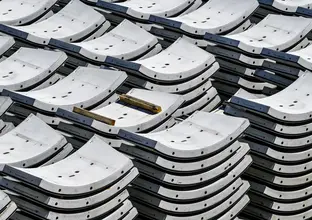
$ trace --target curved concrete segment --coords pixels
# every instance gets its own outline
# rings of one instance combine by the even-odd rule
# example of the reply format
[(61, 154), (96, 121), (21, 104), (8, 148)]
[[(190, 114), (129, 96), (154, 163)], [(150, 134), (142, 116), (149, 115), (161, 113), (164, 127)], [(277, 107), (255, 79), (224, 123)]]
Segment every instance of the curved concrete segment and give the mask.
[(22, 123), (12, 130), (5, 134), (0, 137), (1, 164), (2, 170), (5, 164), (9, 164), (16, 167), (29, 167), (36, 166), (43, 163), (51, 157), (67, 143), (65, 138), (34, 115), (30, 115), (29, 117), (25, 119)]
[(7, 0), (2, 0), (0, 3), (0, 23), (11, 25), (23, 25), (34, 22), (42, 17), (46, 14), (48, 13), (51, 8), (57, 1), (58, 0), (17, 0), (13, 1)]
[(65, 53), (61, 52), (56, 52), (38, 49), (20, 48), (19, 50), (9, 57), (0, 63), (0, 92), (4, 89), (13, 90), (27, 90), (31, 89), (35, 87), (44, 81), (49, 77), (66, 61), (67, 57)]
[(106, 59), (105, 65), (110, 65), (127, 71), (131, 74), (138, 75), (139, 77), (146, 78), (152, 81), (160, 82), (164, 82), (172, 84), (181, 81), (186, 81), (186, 79), (194, 78), (199, 75), (208, 70), (215, 61), (215, 57), (211, 54), (199, 48), (186, 40), (180, 38), (178, 40), (165, 50), (156, 55), (146, 59), (131, 62), (118, 59), (114, 58)]
[(2, 95), (11, 97), (14, 101), (19, 102), (45, 112), (49, 112), (51, 113), (56, 112), (58, 108), (62, 108), (71, 111), (74, 106), (82, 108), (90, 108), (100, 103), (108, 97), (124, 82), (127, 77), (126, 73), (119, 71), (82, 67), (78, 67), (74, 72), (62, 80), (51, 86), (40, 90), (25, 92), (15, 92), (7, 90), (3, 90)]
[(270, 6), (281, 11), (286, 12), (291, 12), (293, 13), (298, 11), (298, 8), (302, 8), (309, 9), (312, 7), (312, 1), (310, 0), (269, 0), (271, 1), (265, 0), (259, 0), (259, 3), (264, 5), (265, 6)]
[(185, 15), (169, 18), (165, 18), (154, 16), (150, 16), (149, 21), (163, 26), (168, 27), (174, 30), (181, 31), (193, 35), (198, 35), (203, 36), (206, 32), (216, 34), (224, 34), (228, 33), (232, 31), (247, 20), (258, 7), (258, 0), (251, 0), (247, 1), (241, 0), (227, 0), (223, 1), (215, 0), (211, 0), (206, 3), (196, 10)]
[(312, 116), (311, 112), (312, 108), (310, 105), (311, 101), (310, 86), (312, 79), (312, 74), (308, 71), (292, 84), (288, 87), (282, 91), (276, 94), (269, 97), (257, 99), (244, 99), (237, 97), (233, 97), (230, 102), (237, 105), (251, 110), (256, 113), (275, 118), (277, 120), (287, 122), (301, 122), (310, 120)]
[(134, 132), (140, 132), (147, 131), (153, 128), (161, 123), (167, 119), (180, 107), (184, 100), (180, 95), (171, 94), (153, 91), (149, 91), (138, 89), (133, 89), (126, 94), (136, 98), (148, 102), (152, 103), (161, 107), (161, 112), (155, 114), (141, 108), (129, 105), (120, 101), (115, 102), (102, 108), (89, 111), (92, 113), (109, 118), (115, 120), (115, 125), (109, 125), (101, 121), (71, 112), (59, 109), (57, 113), (58, 116), (66, 119), (75, 123), (84, 125), (103, 133), (108, 134), (116, 135), (120, 129), (125, 129)]
[(63, 160), (60, 161), (51, 165), (35, 168), (19, 168), (8, 165), (4, 165), (4, 173), (12, 177), (20, 180), (30, 185), (35, 187), (40, 191), (46, 192), (53, 195), (62, 195), (63, 198), (76, 196), (95, 193), (118, 180), (123, 175), (129, 172), (132, 168), (133, 164), (129, 158), (118, 152), (107, 144), (98, 136), (93, 136), (86, 144), (73, 154)]
[(0, 36), (0, 56), (1, 56), (11, 48), (15, 43), (15, 41), (13, 37), (5, 36)]
[(203, 50), (192, 44), (186, 40), (180, 38), (168, 48), (162, 52), (154, 56), (144, 60), (136, 61), (136, 63), (141, 64), (139, 71), (145, 75), (149, 78), (156, 80), (167, 81), (174, 80), (176, 81), (192, 77), (194, 73), (198, 73), (205, 70), (208, 67), (216, 60), (213, 55)]
[[(195, 113), (187, 119), (173, 127), (164, 131), (147, 134), (135, 134), (125, 130), (121, 130), (118, 135), (121, 138), (134, 143), (140, 146), (154, 149), (160, 153), (176, 159), (199, 158), (216, 152), (228, 145), (241, 135), (249, 125), (249, 120), (225, 116), (226, 115), (208, 113), (199, 111)], [(209, 144), (205, 141), (208, 136), (209, 138)], [(184, 136), (180, 134), (184, 132)]]
[(100, 8), (115, 12), (124, 15), (128, 16), (135, 19), (144, 20), (149, 20), (150, 16), (155, 15), (162, 17), (170, 17), (178, 15), (182, 13), (192, 7), (192, 5), (197, 1), (193, 0), (173, 0), (169, 1), (165, 0), (145, 0), (147, 1), (135, 0), (127, 1), (119, 3), (110, 3), (105, 1), (99, 0), (96, 5)]
[(111, 56), (125, 60), (133, 60), (141, 57), (149, 53), (158, 43), (157, 38), (143, 29), (138, 26), (127, 20), (125, 20), (119, 24), (119, 25), (109, 32), (95, 39), (88, 41), (78, 43), (74, 43), (70, 45), (66, 46), (67, 44), (60, 42), (53, 42), (53, 46), (63, 48), (68, 50), (95, 62), (104, 62), (107, 56)]
[(265, 56), (266, 52), (264, 48), (279, 51), (286, 51), (290, 49), (303, 40), (306, 36), (312, 29), (312, 23), (311, 19), (301, 17), (297, 17), (278, 15), (269, 15), (256, 25), (249, 29), (243, 32), (237, 34), (224, 36), (219, 36), (207, 33), (206, 32), (205, 39), (211, 42), (245, 52), (252, 54), (260, 54)]
[(105, 19), (101, 14), (97, 12), (92, 8), (84, 4), (78, 0), (73, 0), (66, 5), (63, 9), (54, 15), (47, 19), (40, 22), (24, 26), (18, 26), (0, 25), (0, 32), (10, 35), (27, 42), (42, 45), (47, 45), (51, 38), (67, 42), (74, 42), (79, 40), (83, 40), (87, 36), (101, 27), (105, 21)]

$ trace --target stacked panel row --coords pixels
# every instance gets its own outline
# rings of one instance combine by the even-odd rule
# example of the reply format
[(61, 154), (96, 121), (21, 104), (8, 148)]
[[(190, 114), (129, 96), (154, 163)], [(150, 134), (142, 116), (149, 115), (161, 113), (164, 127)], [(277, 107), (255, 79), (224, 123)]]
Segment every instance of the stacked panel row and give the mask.
[(311, 73), (307, 72), (300, 77), (292, 84), (281, 92), (266, 98), (260, 98), (242, 95), (232, 97), (225, 110), (227, 114), (239, 117), (248, 118), (251, 123), (251, 127), (246, 130), (244, 140), (250, 145), (253, 162), (251, 167), (245, 174), (245, 178), (249, 180), (251, 187), (250, 195), (251, 203), (243, 212), (251, 219), (309, 219), (311, 215), (311, 204), (310, 206), (311, 195), (310, 191), (311, 185), (311, 128), (310, 126), (312, 117), (310, 103), (310, 92), (312, 77)]
[[(223, 34), (222, 35), (233, 32), (241, 32), (247, 29), (251, 26), (250, 17), (259, 5), (257, 0), (245, 1), (241, 0), (237, 1), (229, 0), (223, 1), (211, 0), (205, 3), (199, 4), (200, 1), (194, 1), (194, 6), (189, 8), (193, 10), (188, 10), (182, 13), (176, 13), (171, 15), (168, 11), (169, 6), (171, 3), (176, 6), (179, 5), (175, 2), (170, 2), (163, 0), (156, 3), (147, 3), (140, 1), (132, 1), (121, 3), (108, 3), (101, 1), (97, 1), (97, 9), (100, 10), (105, 11), (104, 15), (113, 23), (118, 24), (125, 18), (135, 20), (137, 24), (144, 28), (159, 38), (163, 46), (166, 47), (181, 37), (188, 39), (202, 47), (208, 44), (203, 39), (205, 33)], [(181, 5), (184, 1), (176, 1)], [(232, 8), (227, 6), (232, 4)], [(191, 1), (187, 2), (191, 5)]]
[(273, 54), (281, 52), (299, 50), (309, 45), (309, 40), (312, 24), (310, 19), (301, 17), (294, 17), (279, 15), (269, 15), (256, 25), (249, 29), (241, 33), (224, 36), (220, 36), (206, 33), (205, 39), (211, 43), (206, 49), (218, 57), (222, 72), (215, 75), (216, 82), (215, 87), (228, 98), (237, 92), (240, 87), (252, 93), (257, 94), (271, 95), (285, 88), (293, 82), (293, 77), (288, 73), (293, 70), (288, 66), (277, 62), (270, 58)]
[(9, 197), (14, 203), (3, 204), (3, 220), (6, 215), (16, 204), (19, 210), (9, 218), (12, 219), (66, 219), (70, 218), (81, 219), (134, 219), (138, 213), (128, 199), (129, 195), (127, 189), (128, 185), (137, 177), (138, 173), (131, 160), (109, 146), (99, 136), (94, 136), (84, 145), (78, 151), (74, 151), (72, 145), (67, 142), (65, 137), (34, 115), (31, 115), (15, 128), (0, 137), (1, 153), (1, 166), (0, 187), (5, 190), (6, 195), (2, 201), (7, 201)]
[(249, 150), (248, 144), (240, 142), (237, 140), (249, 125), (248, 120), (231, 117), (220, 114), (207, 113), (198, 111), (187, 119), (171, 128), (158, 132), (143, 134), (134, 133), (124, 130), (119, 130), (118, 137), (125, 140), (118, 146), (118, 150), (130, 156), (140, 173), (139, 178), (135, 180), (129, 190), (131, 198), (143, 219), (234, 219), (241, 210), (248, 204), (249, 200), (246, 194), (249, 188), (249, 183), (240, 178), (251, 163), (251, 158), (248, 154)]

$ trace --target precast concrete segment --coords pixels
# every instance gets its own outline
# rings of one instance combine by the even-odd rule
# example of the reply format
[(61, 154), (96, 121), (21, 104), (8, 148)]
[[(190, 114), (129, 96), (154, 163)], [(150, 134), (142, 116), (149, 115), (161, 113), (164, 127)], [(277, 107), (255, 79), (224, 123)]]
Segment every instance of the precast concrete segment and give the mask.
[(103, 1), (98, 1), (96, 6), (102, 9), (110, 11), (135, 19), (144, 20), (144, 21), (149, 20), (151, 15), (155, 15), (163, 17), (170, 17), (178, 15), (187, 10), (197, 1), (193, 0), (171, 0), (173, 1), (159, 0), (155, 1), (149, 0), (143, 2), (139, 0), (134, 0), (130, 1), (127, 1), (119, 3), (111, 3)]
[(29, 90), (35, 87), (39, 84), (46, 80), (66, 61), (67, 57), (64, 52), (56, 52), (45, 50), (39, 49), (21, 48), (9, 57), (0, 63), (0, 92), (4, 89), (15, 90), (13, 91), (22, 90)]
[(38, 20), (50, 11), (51, 7), (58, 1), (56, 0), (20, 0), (14, 1), (6, 0), (2, 0), (0, 4), (0, 23), (11, 25), (23, 25), (28, 24), (34, 22)]
[(78, 0), (72, 0), (60, 11), (54, 15), (47, 19), (40, 22), (24, 26), (13, 26), (2, 24), (0, 26), (0, 32), (7, 34), (24, 41), (28, 43), (32, 43), (38, 45), (47, 45), (51, 38), (68, 42), (74, 42), (78, 40), (82, 39), (88, 35), (102, 26), (106, 20), (104, 16), (97, 12), (92, 8), (84, 4)]
[[(178, 32), (182, 32), (188, 35), (203, 36), (206, 32), (216, 34), (222, 34), (230, 32), (246, 21), (258, 7), (259, 5), (258, 1), (256, 0), (245, 1), (241, 0), (237, 1), (230, 0), (222, 1), (215, 0), (211, 0), (206, 3), (196, 10), (181, 16), (168, 18), (164, 18), (159, 16), (150, 16), (149, 21), (156, 24), (166, 27)], [(229, 4), (232, 7), (228, 7)]]

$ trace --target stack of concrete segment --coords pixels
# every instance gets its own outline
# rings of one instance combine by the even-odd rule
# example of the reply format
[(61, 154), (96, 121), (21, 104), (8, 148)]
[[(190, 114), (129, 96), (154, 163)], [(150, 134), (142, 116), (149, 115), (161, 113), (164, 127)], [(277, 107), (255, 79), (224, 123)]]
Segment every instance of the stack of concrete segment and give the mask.
[(241, 97), (233, 96), (225, 110), (226, 113), (235, 116), (247, 118), (251, 121), (251, 127), (246, 130), (244, 139), (249, 143), (253, 160), (253, 165), (248, 169), (244, 176), (250, 181), (251, 187), (250, 197), (251, 203), (243, 212), (251, 219), (304, 219), (311, 215), (310, 197), (311, 179), (311, 120), (312, 116), (311, 97), (310, 93), (311, 89), (312, 76), (309, 71), (300, 77), (292, 84), (282, 91), (272, 96), (263, 98), (251, 97)]
[(5, 188), (8, 195), (17, 205), (19, 209), (18, 213), (10, 218), (13, 219), (65, 219), (72, 218), (81, 220), (86, 219), (105, 219), (109, 220), (122, 219), (127, 219), (131, 220), (135, 218), (137, 214), (136, 210), (128, 199), (129, 195), (127, 189), (128, 185), (135, 179), (138, 174), (137, 169), (133, 167), (133, 163), (129, 159), (106, 144), (100, 137), (94, 136), (82, 147), (77, 151), (61, 161), (48, 165), (31, 168), (21, 168), (5, 164), (1, 168), (2, 174), (6, 175), (1, 178), (1, 187)]
[(221, 114), (208, 113), (198, 111), (187, 119), (171, 128), (159, 132), (144, 134), (137, 134), (124, 130), (119, 130), (118, 137), (131, 143), (121, 143), (119, 150), (133, 158), (134, 165), (139, 169), (140, 175), (134, 182), (129, 190), (131, 198), (143, 219), (234, 219), (241, 210), (247, 205), (249, 200), (246, 194), (249, 188), (249, 183), (240, 178), (251, 162), (251, 158), (248, 154), (249, 150), (249, 145), (237, 140), (249, 125), (248, 120), (231, 117)]
[[(268, 82), (263, 81), (264, 77), (270, 78), (272, 83), (274, 76), (280, 76), (284, 72), (290, 69), (286, 66), (282, 66), (274, 61), (269, 59), (269, 54), (273, 51), (286, 51), (297, 50), (307, 46), (308, 42), (309, 34), (312, 28), (312, 23), (311, 19), (299, 17), (292, 17), (280, 15), (269, 15), (259, 23), (246, 31), (238, 34), (224, 36), (220, 36), (213, 34), (206, 33), (205, 39), (213, 44), (207, 46), (207, 50), (219, 57), (221, 66), (222, 72), (215, 76), (217, 82), (216, 87), (219, 87), (219, 91), (225, 94), (230, 98), (240, 87), (253, 93), (268, 94), (268, 90), (278, 91), (283, 88)], [(262, 70), (268, 70), (274, 73), (270, 75), (262, 71), (255, 71), (259, 69)], [(233, 94), (231, 87), (237, 87)]]

